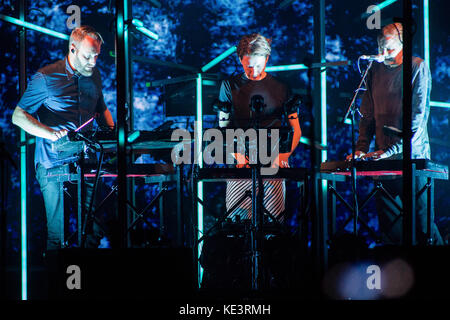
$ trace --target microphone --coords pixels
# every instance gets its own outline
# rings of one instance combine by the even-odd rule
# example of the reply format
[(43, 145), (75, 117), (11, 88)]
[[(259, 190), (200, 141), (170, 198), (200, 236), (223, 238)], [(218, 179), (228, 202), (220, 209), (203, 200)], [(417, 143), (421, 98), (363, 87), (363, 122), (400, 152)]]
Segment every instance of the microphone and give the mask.
[(380, 63), (384, 61), (385, 57), (385, 55), (381, 54), (377, 55), (363, 55), (358, 58), (365, 60), (374, 61), (375, 61)]

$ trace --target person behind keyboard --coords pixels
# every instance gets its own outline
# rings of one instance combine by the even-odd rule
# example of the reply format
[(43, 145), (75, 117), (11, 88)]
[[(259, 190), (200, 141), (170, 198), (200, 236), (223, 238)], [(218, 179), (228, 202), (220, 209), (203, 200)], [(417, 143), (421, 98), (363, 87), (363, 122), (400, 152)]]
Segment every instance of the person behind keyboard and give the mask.
[[(374, 63), (367, 76), (366, 90), (363, 96), (360, 109), (362, 116), (359, 126), (359, 135), (356, 145), (355, 158), (364, 160), (401, 159), (403, 142), (397, 135), (387, 135), (384, 126), (402, 129), (402, 104), (403, 40), (403, 28), (401, 23), (393, 23), (383, 27), (378, 37), (378, 50), (384, 57), (384, 61), (380, 63)], [(413, 136), (411, 141), (412, 149), (412, 159), (431, 159), (427, 125), (430, 109), (431, 74), (426, 62), (418, 57), (412, 57), (412, 126)], [(376, 198), (376, 204), (380, 230), (385, 244), (400, 244), (402, 240), (402, 222), (401, 213), (393, 204), (387, 196), (378, 191)], [(426, 244), (427, 217), (426, 191), (416, 200), (416, 232), (418, 241), (422, 244)], [(391, 193), (400, 207), (402, 203), (402, 178), (382, 181), (383, 186)], [(443, 244), (442, 238), (434, 221), (434, 208), (432, 208), (431, 238), (435, 244)], [(416, 192), (426, 184), (426, 178), (418, 177), (416, 181)], [(369, 152), (369, 147), (375, 134), (375, 151)], [(347, 160), (351, 159), (353, 155), (348, 155)]]
[[(68, 131), (74, 130), (98, 113), (100, 114), (99, 123), (113, 129), (114, 123), (112, 116), (104, 101), (100, 74), (96, 65), (103, 41), (101, 35), (89, 26), (81, 26), (73, 30), (70, 36), (68, 55), (63, 59), (39, 69), (28, 84), (27, 88), (17, 105), (12, 116), (12, 122), (28, 133), (36, 137), (35, 160), (36, 177), (39, 183), (43, 195), (47, 221), (47, 250), (57, 249), (64, 246), (64, 210), (63, 183), (47, 181), (48, 170), (67, 163), (66, 159), (59, 159), (57, 153), (52, 146), (52, 142), (66, 135)], [(97, 247), (101, 238), (99, 227), (94, 224), (92, 233), (88, 236), (87, 247)], [(86, 182), (86, 193), (85, 206), (89, 203), (93, 184)], [(82, 129), (88, 130), (92, 128), (91, 124)]]

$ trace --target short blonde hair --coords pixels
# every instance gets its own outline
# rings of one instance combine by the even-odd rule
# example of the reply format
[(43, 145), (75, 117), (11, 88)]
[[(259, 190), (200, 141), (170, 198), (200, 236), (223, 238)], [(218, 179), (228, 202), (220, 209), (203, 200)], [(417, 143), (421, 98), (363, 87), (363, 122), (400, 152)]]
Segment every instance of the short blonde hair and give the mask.
[(266, 38), (258, 33), (254, 33), (247, 35), (243, 36), (240, 41), (237, 48), (237, 54), (241, 60), (245, 55), (249, 55), (264, 56), (266, 57), (270, 55), (271, 51), (271, 40)]
[(92, 38), (101, 44), (105, 43), (104, 42), (102, 37), (94, 28), (90, 26), (85, 25), (74, 29), (71, 33), (69, 41), (69, 51), (72, 44), (73, 42), (77, 47), (80, 42), (81, 42), (88, 36)]

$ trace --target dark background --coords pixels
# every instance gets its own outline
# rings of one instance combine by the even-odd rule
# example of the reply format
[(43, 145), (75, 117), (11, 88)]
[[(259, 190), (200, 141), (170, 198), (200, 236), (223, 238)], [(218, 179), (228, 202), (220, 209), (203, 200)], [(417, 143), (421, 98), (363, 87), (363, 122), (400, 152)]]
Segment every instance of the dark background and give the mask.
[[(295, 1), (284, 7), (279, 6), (286, 1), (274, 0), (259, 1), (233, 0), (192, 1), (188, 0), (161, 1), (161, 8), (153, 7), (149, 1), (135, 0), (133, 6), (134, 17), (143, 21), (145, 26), (159, 35), (157, 42), (137, 33), (134, 38), (133, 53), (138, 56), (172, 62), (199, 68), (238, 42), (243, 34), (258, 32), (272, 39), (272, 52), (268, 65), (298, 64), (313, 55), (313, 32), (312, 1)], [(343, 116), (360, 78), (356, 63), (358, 55), (376, 53), (376, 30), (367, 30), (366, 22), (359, 17), (374, 1), (329, 0), (326, 9), (326, 61), (351, 60), (351, 66), (327, 69), (328, 160), (341, 160), (351, 151), (350, 126), (338, 123), (338, 118)], [(41, 1), (29, 1), (26, 20), (66, 34), (71, 33), (66, 24), (68, 6), (74, 4), (81, 7), (81, 24), (92, 25), (103, 35), (105, 42), (97, 64), (102, 76), (105, 100), (115, 119), (116, 100), (114, 53), (114, 1)], [(19, 131), (11, 124), (11, 115), (19, 99), (18, 30), (16, 26), (0, 21), (1, 46), (0, 51), (0, 120), (1, 138), (15, 161), (19, 163)], [(137, 62), (134, 62), (134, 129), (151, 130), (168, 120), (175, 121), (174, 127), (185, 127), (186, 116), (170, 117), (165, 115), (164, 88), (147, 86), (148, 82), (188, 75), (188, 71)], [(447, 0), (430, 0), (430, 43), (431, 59), (429, 63), (433, 77), (432, 100), (448, 102), (448, 85), (450, 76), (449, 25), (447, 14), (449, 7)], [(33, 156), (29, 158), (28, 241), (31, 259), (43, 251), (45, 237), (45, 214), (38, 184), (34, 177)], [(67, 52), (67, 42), (33, 31), (27, 31), (27, 73), (29, 79), (37, 69), (63, 57)], [(20, 242), (20, 173), (11, 167), (8, 172), (7, 231), (8, 262), (12, 265), (19, 262)], [(450, 152), (449, 108), (432, 107), (429, 122), (433, 161), (450, 165)], [(450, 223), (449, 181), (437, 181), (435, 190), (436, 220), (443, 237), (448, 238)], [(224, 212), (224, 184), (208, 185), (206, 189), (209, 205), (205, 217), (206, 228)], [(289, 84), (296, 93), (305, 94), (307, 79), (306, 70), (275, 73)], [(234, 54), (209, 71), (222, 78), (241, 71), (237, 56)], [(417, 22), (417, 31), (414, 40), (414, 55), (423, 57), (421, 10), (417, 1), (413, 12)], [(301, 144), (290, 158), (292, 167), (309, 167), (309, 153), (307, 146)], [(158, 187), (154, 185), (138, 185), (137, 196), (143, 204), (156, 194)], [(373, 202), (361, 214), (372, 228), (379, 229)], [(401, 16), (401, 0), (382, 11), (381, 20)], [(1, 1), (0, 12), (18, 18), (18, 8), (13, 1)], [(303, 135), (309, 137), (310, 113), (302, 105), (300, 112)], [(350, 231), (353, 225), (342, 226), (349, 214), (338, 202), (337, 226)], [(145, 229), (158, 227), (160, 218), (156, 208), (147, 216)], [(358, 189), (361, 196), (367, 193), (372, 184), (370, 180), (360, 180)], [(289, 184), (288, 206), (295, 203), (295, 189)], [(205, 116), (206, 127), (214, 126), (216, 120), (214, 116)], [(348, 200), (351, 192), (349, 186), (338, 186)], [(186, 99), (187, 114), (194, 112), (194, 102)], [(376, 245), (366, 232), (362, 231), (371, 247)], [(160, 161), (148, 156), (139, 160), (145, 162)], [(102, 247), (109, 247), (108, 238), (102, 240)], [(290, 225), (296, 228), (295, 211)], [(106, 180), (106, 188), (114, 182)], [(73, 221), (68, 223), (73, 230)]]

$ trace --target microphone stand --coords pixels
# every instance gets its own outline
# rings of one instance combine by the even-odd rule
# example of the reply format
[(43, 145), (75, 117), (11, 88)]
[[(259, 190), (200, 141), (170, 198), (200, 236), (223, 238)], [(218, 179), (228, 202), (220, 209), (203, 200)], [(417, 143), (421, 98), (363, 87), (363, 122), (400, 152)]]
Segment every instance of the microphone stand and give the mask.
[[(103, 163), (104, 149), (102, 144), (94, 141), (86, 137), (82, 134), (78, 132), (72, 133), (80, 140), (84, 141), (91, 146), (92, 146), (100, 152), (99, 159), (97, 163), (96, 174), (95, 173), (94, 184), (91, 193), (91, 197), (89, 202), (89, 206), (84, 218), (82, 229), (81, 248), (85, 248), (86, 242), (86, 236), (87, 238), (86, 230), (89, 220), (93, 219), (93, 223), (95, 223), (95, 217), (92, 212), (93, 210), (93, 205), (95, 196), (96, 196), (98, 184), (99, 181), (101, 168)], [(84, 162), (82, 158), (81, 163), (82, 163), (81, 168), (81, 179), (80, 183), (84, 183)]]
[[(251, 110), (255, 112), (255, 116), (253, 120), (253, 127), (256, 132), (256, 164), (250, 164), (252, 175), (252, 216), (251, 239), (252, 267), (251, 273), (252, 277), (252, 290), (257, 290), (261, 289), (262, 279), (262, 271), (261, 256), (262, 252), (261, 248), (262, 244), (263, 201), (264, 195), (264, 188), (260, 170), (262, 165), (259, 162), (259, 130), (261, 113), (264, 107), (262, 96), (253, 96), (251, 100)], [(259, 189), (257, 193), (257, 185)]]
[(351, 182), (352, 188), (353, 210), (353, 232), (356, 237), (357, 235), (357, 222), (359, 214), (359, 209), (356, 190), (356, 181), (357, 175), (355, 163), (356, 159), (355, 158), (356, 147), (355, 134), (355, 113), (357, 112), (361, 118), (363, 117), (359, 110), (355, 104), (356, 98), (367, 76), (369, 70), (372, 66), (374, 60), (370, 60), (370, 61), (356, 90), (350, 104), (344, 117), (342, 121), (343, 124), (349, 115), (351, 115), (351, 128), (352, 150), (352, 155), (350, 169), (351, 167)]

